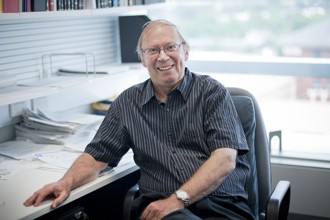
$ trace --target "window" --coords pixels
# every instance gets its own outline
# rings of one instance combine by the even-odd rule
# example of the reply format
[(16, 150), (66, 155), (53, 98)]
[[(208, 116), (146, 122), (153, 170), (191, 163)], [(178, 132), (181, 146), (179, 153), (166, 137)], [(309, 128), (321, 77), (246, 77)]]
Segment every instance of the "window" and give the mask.
[[(272, 155), (327, 161), (330, 161), (330, 39), (330, 0), (256, 0), (252, 1), (238, 0), (168, 0), (167, 7), (150, 9), (150, 15), (152, 19), (162, 18), (172, 21), (179, 26), (181, 30), (187, 38), (191, 47), (190, 59), (205, 61), (205, 66), (202, 61), (195, 72), (209, 74), (227, 86), (236, 86), (248, 89), (257, 97), (262, 110), (268, 131), (280, 131), (282, 138), (282, 152), (278, 152), (279, 140), (272, 139)], [(218, 67), (210, 67), (206, 61), (218, 61)]]

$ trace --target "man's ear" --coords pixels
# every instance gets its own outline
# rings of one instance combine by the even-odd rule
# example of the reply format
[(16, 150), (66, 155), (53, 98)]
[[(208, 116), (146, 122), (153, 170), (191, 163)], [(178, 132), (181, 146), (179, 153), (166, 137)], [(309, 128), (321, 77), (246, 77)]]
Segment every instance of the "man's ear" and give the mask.
[(187, 61), (189, 57), (189, 51), (186, 51), (185, 54), (185, 61)]

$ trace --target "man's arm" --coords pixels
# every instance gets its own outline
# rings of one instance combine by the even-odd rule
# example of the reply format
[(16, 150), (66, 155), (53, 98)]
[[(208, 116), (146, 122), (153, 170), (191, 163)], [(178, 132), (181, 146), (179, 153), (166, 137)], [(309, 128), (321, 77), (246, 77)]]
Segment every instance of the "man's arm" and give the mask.
[(54, 208), (58, 207), (70, 194), (71, 190), (72, 190), (80, 186), (97, 178), (100, 172), (106, 168), (107, 164), (96, 160), (89, 154), (84, 153), (80, 156), (79, 156), (66, 173), (61, 179), (56, 182), (45, 185), (45, 186), (37, 191), (23, 203), (26, 206), (38, 206), (46, 197), (51, 196), (55, 197), (51, 207)]
[(236, 167), (236, 162), (237, 150), (229, 148), (221, 148), (212, 152), (211, 156), (197, 171), (190, 180), (181, 187), (181, 189), (187, 192), (190, 197), (190, 202), (193, 203), (203, 198), (218, 188), (219, 186), (225, 179)]
[[(189, 194), (191, 204), (203, 198), (215, 190), (236, 167), (236, 162), (237, 150), (228, 148), (221, 148), (214, 151), (209, 158), (197, 171), (188, 182), (187, 182), (180, 188)], [(177, 199), (176, 194), (172, 194), (171, 196), (166, 199), (156, 201), (150, 204), (144, 211), (141, 217), (142, 220), (149, 219), (155, 219), (160, 218), (174, 211), (184, 207), (183, 202)]]

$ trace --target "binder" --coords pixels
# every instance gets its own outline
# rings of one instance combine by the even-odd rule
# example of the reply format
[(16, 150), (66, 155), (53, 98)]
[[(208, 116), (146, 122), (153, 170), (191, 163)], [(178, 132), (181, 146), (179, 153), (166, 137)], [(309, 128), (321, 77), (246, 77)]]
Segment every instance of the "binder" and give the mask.
[(47, 11), (48, 9), (48, 4), (47, 0), (31, 0), (31, 10), (34, 11)]
[(19, 5), (19, 0), (3, 0), (3, 12), (6, 13), (17, 13), (19, 12), (19, 8), (21, 7), (19, 7), (20, 3)]

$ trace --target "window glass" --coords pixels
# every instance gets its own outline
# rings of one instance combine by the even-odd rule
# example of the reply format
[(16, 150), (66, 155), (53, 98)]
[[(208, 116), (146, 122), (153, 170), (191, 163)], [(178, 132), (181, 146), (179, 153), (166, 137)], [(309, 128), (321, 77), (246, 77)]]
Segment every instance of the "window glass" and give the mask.
[[(167, 0), (166, 7), (156, 7), (151, 9), (149, 14), (152, 19), (163, 18), (171, 21), (178, 25), (190, 43), (191, 49), (190, 58), (207, 60), (220, 59), (231, 59), (244, 62), (250, 59), (261, 61), (265, 59), (273, 59), (280, 65), (290, 63), (294, 59), (304, 59), (313, 64), (320, 62), (326, 64), (326, 68), (330, 70), (330, 0), (254, 0), (250, 1), (242, 0)], [(321, 71), (310, 71), (303, 66), (294, 65), (291, 72), (279, 73), (269, 73), (266, 66), (260, 69), (251, 66), (252, 69), (259, 69), (254, 74), (246, 70), (228, 73), (221, 71), (217, 73), (208, 73), (227, 86), (238, 86), (249, 90), (257, 97), (269, 132), (280, 131), (282, 139), (282, 156), (316, 159), (330, 161), (330, 72), (321, 68)], [(276, 137), (272, 139), (272, 155), (278, 155), (280, 142)]]

